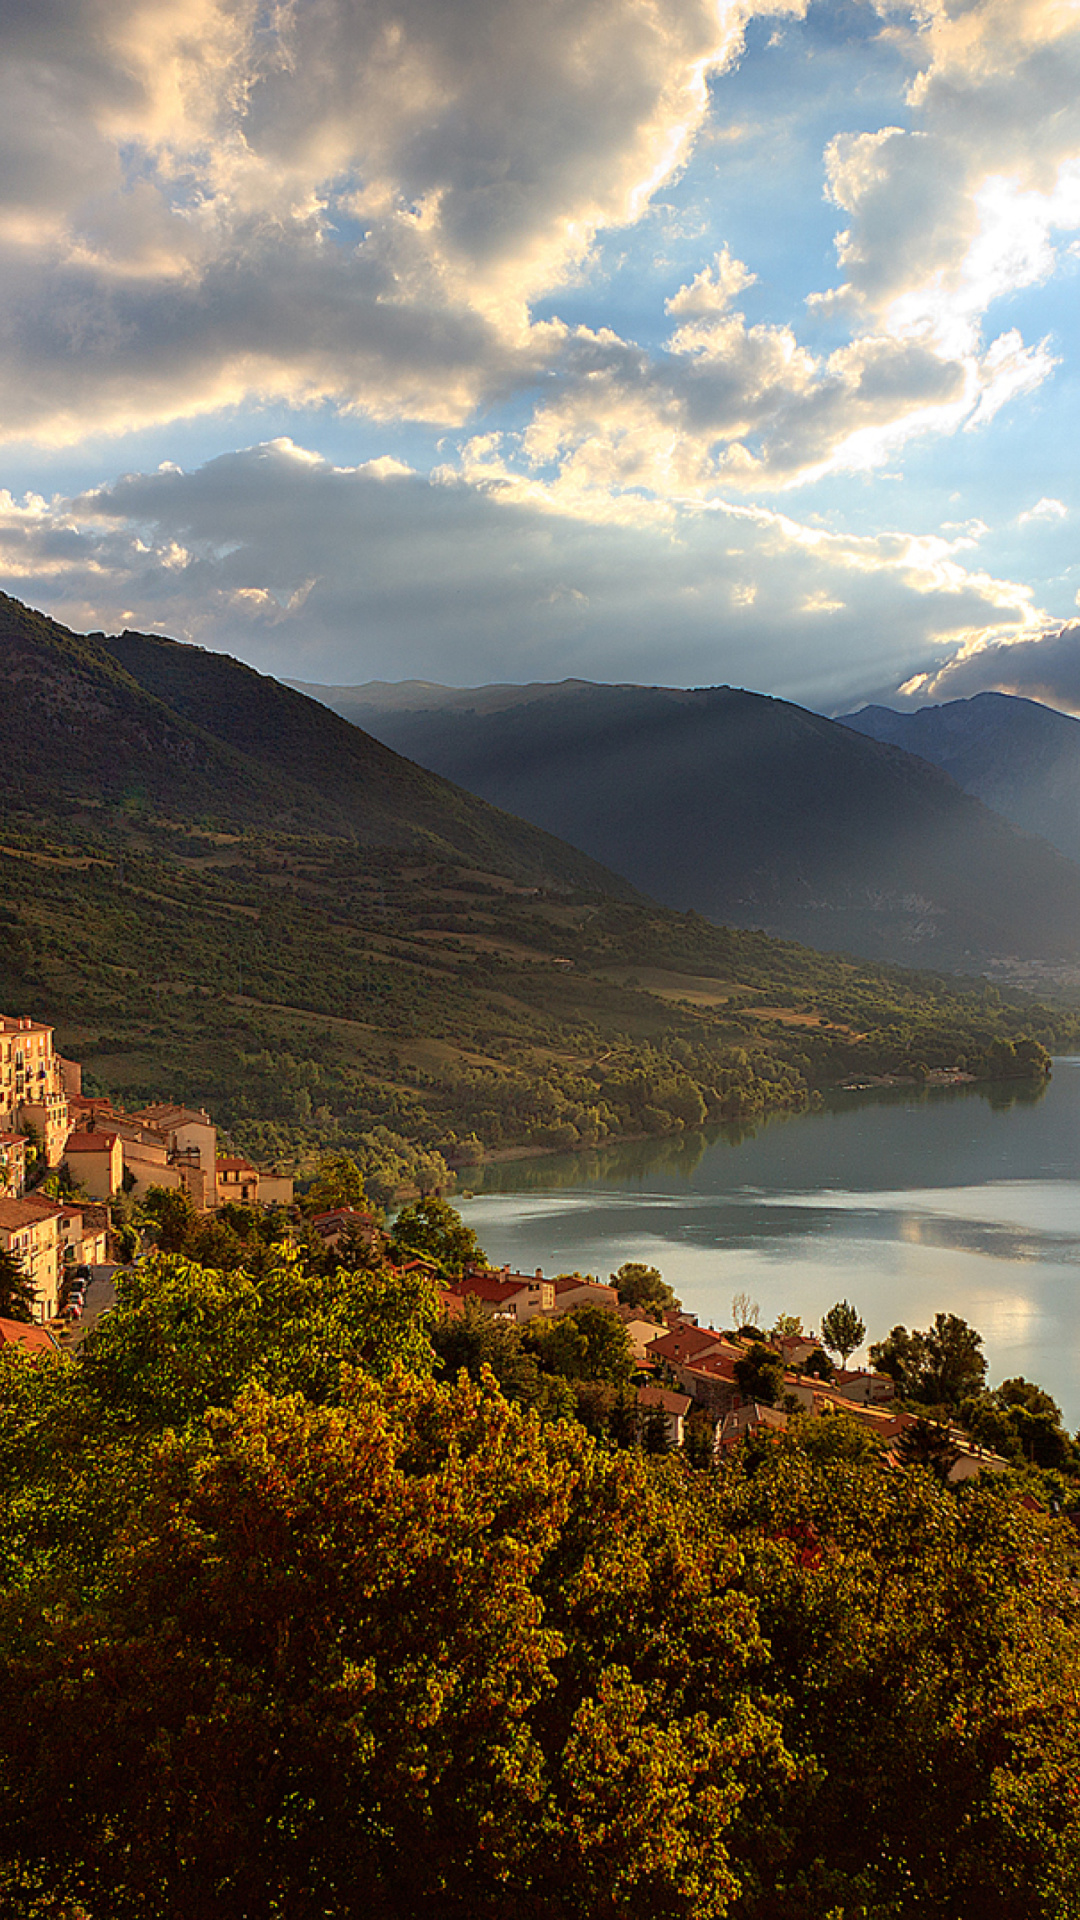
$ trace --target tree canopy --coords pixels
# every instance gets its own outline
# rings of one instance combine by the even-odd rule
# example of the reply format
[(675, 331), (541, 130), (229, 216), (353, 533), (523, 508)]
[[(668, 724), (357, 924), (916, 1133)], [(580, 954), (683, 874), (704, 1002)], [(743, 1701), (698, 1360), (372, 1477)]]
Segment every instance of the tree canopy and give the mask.
[(394, 1221), (390, 1237), (391, 1256), (399, 1263), (418, 1257), (430, 1260), (448, 1277), (457, 1278), (471, 1267), (486, 1267), (488, 1262), (475, 1233), (465, 1225), (460, 1214), (446, 1200), (433, 1196), (426, 1196), (414, 1204), (401, 1210)]
[(660, 1319), (665, 1310), (677, 1310), (682, 1304), (657, 1267), (637, 1262), (625, 1262), (609, 1277), (617, 1289), (619, 1300), (623, 1303), (651, 1314), (653, 1318)]
[(964, 1400), (980, 1391), (987, 1373), (981, 1335), (959, 1316), (938, 1312), (929, 1330), (909, 1332), (902, 1324), (893, 1328), (886, 1339), (871, 1346), (871, 1360), (877, 1369), (892, 1376), (902, 1397), (927, 1405), (957, 1411)]
[(867, 1328), (857, 1312), (847, 1301), (837, 1302), (823, 1317), (821, 1324), (821, 1335), (823, 1344), (830, 1352), (838, 1355), (842, 1365), (846, 1366), (848, 1358), (862, 1344)]

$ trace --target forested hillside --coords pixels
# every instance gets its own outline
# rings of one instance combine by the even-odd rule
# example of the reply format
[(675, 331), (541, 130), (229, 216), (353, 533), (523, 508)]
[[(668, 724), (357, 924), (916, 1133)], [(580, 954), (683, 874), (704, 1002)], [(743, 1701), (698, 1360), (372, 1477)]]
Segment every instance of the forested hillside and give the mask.
[(221, 1274), (158, 1256), (135, 1271), (80, 1357), (38, 1361), (0, 1351), (0, 1474), (9, 1497), (0, 1514), (0, 1904), (22, 1920), (482, 1920), (964, 1920), (1074, 1920), (1080, 1909), (1077, 1545), (1074, 1529), (1022, 1469), (948, 1490), (927, 1468), (883, 1467), (872, 1439), (844, 1414), (793, 1422), (789, 1435), (739, 1450), (718, 1468), (595, 1441), (579, 1423), (508, 1403), (492, 1380), (438, 1374), (435, 1295), (428, 1282), (374, 1271), (315, 1275), (280, 1247), (257, 1274)]

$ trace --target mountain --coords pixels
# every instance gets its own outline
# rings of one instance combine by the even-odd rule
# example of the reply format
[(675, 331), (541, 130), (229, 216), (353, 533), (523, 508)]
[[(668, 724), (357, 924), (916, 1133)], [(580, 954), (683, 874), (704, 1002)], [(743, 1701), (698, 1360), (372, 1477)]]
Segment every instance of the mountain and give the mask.
[(866, 735), (916, 754), (947, 772), (960, 786), (1024, 829), (1039, 834), (1072, 859), (1080, 861), (1080, 721), (1027, 698), (986, 691), (975, 696), (905, 713), (874, 705), (844, 717), (841, 723)]
[[(590, 858), (405, 760), (321, 706), (223, 657), (151, 635), (77, 636), (10, 600), (0, 600), (3, 694), (0, 704), (0, 1008), (54, 1021), (61, 1050), (86, 1066), (86, 1087), (136, 1107), (160, 1097), (208, 1107), (235, 1144), (258, 1159), (310, 1173), (324, 1152), (355, 1152), (374, 1191), (389, 1197), (402, 1183), (446, 1180), (444, 1161), (464, 1168), (490, 1150), (598, 1147), (626, 1135), (682, 1134), (707, 1120), (751, 1123), (774, 1110), (798, 1110), (836, 1081), (956, 1069), (1037, 1093), (1048, 1045), (1073, 1044), (1078, 1023), (976, 982), (924, 976), (819, 953), (654, 905)], [(955, 792), (922, 764), (834, 728), (864, 754), (894, 759)], [(519, 691), (498, 695), (495, 724), (528, 715)], [(572, 715), (593, 690), (576, 686), (556, 697)], [(694, 820), (683, 782), (674, 782), (685, 819)]]
[(519, 878), (629, 898), (633, 889), (584, 855), (402, 758), (320, 704), (229, 657), (158, 636), (135, 633), (78, 635), (0, 593), (0, 654), (4, 696), (0, 704), (0, 749), (4, 767), (0, 811), (86, 802), (186, 823), (341, 838), (365, 847), (413, 847), (462, 857)]
[(722, 922), (755, 926), (827, 949), (843, 949), (922, 965), (975, 966), (1007, 956), (1028, 961), (1075, 961), (1080, 954), (1080, 868), (1042, 841), (1021, 833), (919, 757), (784, 701), (725, 687), (689, 690), (568, 682), (553, 686), (442, 689), (426, 684), (323, 690), (321, 696), (399, 751), (582, 848), (660, 902)]

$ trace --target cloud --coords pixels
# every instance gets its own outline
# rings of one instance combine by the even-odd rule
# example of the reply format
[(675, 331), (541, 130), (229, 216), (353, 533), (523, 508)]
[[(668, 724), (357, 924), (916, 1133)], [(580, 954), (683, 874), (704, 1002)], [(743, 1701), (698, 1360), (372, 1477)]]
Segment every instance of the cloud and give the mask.
[(1067, 518), (1069, 510), (1065, 504), (1058, 499), (1050, 497), (1041, 497), (1034, 506), (1020, 513), (1017, 522), (1020, 526), (1039, 521), (1055, 522)]
[(974, 0), (959, 8), (949, 0), (924, 0), (914, 9), (895, 0), (874, 0), (917, 67), (907, 96), (913, 124), (837, 135), (826, 150), (827, 192), (850, 222), (836, 239), (843, 284), (824, 297), (829, 305), (843, 304), (889, 330), (928, 339), (949, 355), (970, 351), (987, 310), (999, 297), (1042, 282), (1057, 269), (1056, 232), (1080, 227), (1080, 16), (1070, 0)]
[(941, 669), (916, 676), (900, 689), (904, 696), (936, 702), (967, 697), (986, 691), (996, 691), (1030, 698), (1074, 714), (1080, 714), (1080, 624), (1072, 624), (1008, 644), (973, 641)]
[(272, 672), (335, 683), (408, 675), (467, 684), (496, 679), (550, 679), (572, 672), (601, 679), (744, 684), (835, 707), (949, 649), (1036, 630), (1046, 620), (1025, 588), (979, 569), (973, 536), (849, 536), (754, 505), (716, 505), (632, 524), (568, 516), (538, 482), (526, 494), (498, 478), (426, 477), (384, 460), (341, 468), (284, 439), (220, 457), (187, 474), (171, 463), (156, 473), (134, 473), (71, 500), (0, 498), (0, 575), (7, 589), (82, 630), (140, 626), (233, 652)]
[(788, 325), (748, 324), (743, 314), (701, 308), (696, 280), (686, 292), (695, 302), (661, 354), (647, 351), (609, 331), (568, 333), (560, 357), (560, 373), (517, 441), (505, 437), (497, 449), (506, 471), (556, 473), (566, 510), (578, 499), (584, 512), (599, 492), (617, 496), (630, 490), (676, 502), (801, 485), (834, 471), (864, 472), (879, 466), (915, 435), (950, 432), (994, 412), (1006, 399), (1040, 382), (1046, 370), (1042, 354), (1025, 347), (1016, 333), (1001, 337), (986, 354), (950, 359), (918, 340), (869, 333), (824, 356), (811, 353)]
[(64, 444), (90, 429), (121, 429), (270, 397), (457, 423), (475, 406), (532, 381), (560, 343), (559, 329), (530, 327), (529, 302), (585, 258), (599, 228), (637, 219), (655, 188), (681, 167), (708, 112), (708, 76), (735, 60), (754, 12), (801, 14), (807, 0), (576, 0), (476, 0), (454, 9), (432, 0), (337, 0), (268, 6), (240, 0), (38, 0), (34, 7), (0, 5), (0, 153), (7, 183), (0, 225), (0, 409), (5, 434)]
[(735, 259), (726, 247), (719, 252), (714, 267), (706, 267), (688, 284), (683, 286), (665, 302), (665, 313), (678, 317), (720, 313), (727, 310), (739, 293), (755, 283), (757, 278), (742, 261)]

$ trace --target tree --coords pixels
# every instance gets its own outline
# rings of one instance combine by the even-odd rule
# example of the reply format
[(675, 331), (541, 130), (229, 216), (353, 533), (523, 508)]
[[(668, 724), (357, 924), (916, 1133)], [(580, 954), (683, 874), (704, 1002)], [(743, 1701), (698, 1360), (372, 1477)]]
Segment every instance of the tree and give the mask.
[(739, 1290), (732, 1297), (732, 1316), (734, 1325), (738, 1330), (745, 1326), (756, 1329), (760, 1318), (761, 1309), (759, 1303), (751, 1298), (747, 1290)]
[(958, 1451), (952, 1441), (948, 1424), (920, 1417), (914, 1424), (904, 1429), (897, 1442), (897, 1452), (904, 1465), (928, 1467), (944, 1485), (959, 1456)]
[(963, 1401), (981, 1392), (987, 1369), (980, 1334), (958, 1315), (938, 1313), (929, 1329), (908, 1331), (904, 1326), (895, 1326), (885, 1340), (871, 1347), (871, 1359), (876, 1368), (893, 1376), (901, 1396), (931, 1406), (957, 1411)]
[(343, 1207), (365, 1209), (368, 1203), (362, 1175), (356, 1161), (348, 1155), (342, 1153), (323, 1156), (320, 1160), (316, 1177), (300, 1202), (303, 1211), (309, 1217)]
[(848, 1358), (862, 1343), (866, 1330), (864, 1323), (856, 1311), (847, 1301), (843, 1300), (835, 1304), (823, 1317), (821, 1325), (822, 1341), (826, 1348), (840, 1357), (841, 1365), (846, 1367)]
[(183, 1252), (199, 1223), (199, 1215), (189, 1194), (184, 1187), (169, 1188), (154, 1185), (150, 1187), (143, 1202), (141, 1211), (143, 1220), (160, 1251), (167, 1253)]
[(773, 1406), (778, 1404), (783, 1392), (783, 1365), (779, 1356), (762, 1342), (758, 1341), (734, 1365), (734, 1374), (745, 1399), (761, 1404)]
[(33, 1322), (36, 1292), (19, 1256), (4, 1248), (0, 1248), (0, 1317), (26, 1323)]
[(481, 1383), (486, 1368), (491, 1373), (508, 1399), (526, 1405), (537, 1405), (543, 1398), (543, 1379), (535, 1354), (524, 1348), (522, 1329), (515, 1323), (494, 1317), (477, 1299), (466, 1297), (463, 1313), (442, 1316), (432, 1335), (432, 1343), (441, 1363), (444, 1376), (452, 1381), (462, 1369), (475, 1383)]
[(605, 1381), (617, 1387), (628, 1381), (634, 1368), (634, 1357), (625, 1327), (612, 1311), (595, 1304), (586, 1304), (550, 1323), (543, 1323), (535, 1319), (527, 1324), (524, 1334), (526, 1344), (536, 1353), (542, 1367), (569, 1380)]
[(666, 1412), (662, 1404), (657, 1403), (649, 1407), (641, 1424), (641, 1444), (645, 1453), (655, 1456), (662, 1456), (671, 1452), (671, 1443)]
[(797, 1337), (803, 1335), (803, 1329), (801, 1316), (784, 1313), (779, 1313), (770, 1332), (770, 1337), (774, 1339), (785, 1337)]
[(609, 1277), (617, 1289), (620, 1302), (648, 1313), (653, 1319), (660, 1320), (665, 1310), (679, 1310), (681, 1302), (657, 1268), (643, 1263), (627, 1262)]
[(419, 1257), (431, 1260), (446, 1277), (457, 1278), (473, 1267), (486, 1268), (489, 1264), (474, 1232), (465, 1225), (460, 1214), (447, 1201), (429, 1195), (401, 1211), (393, 1223), (390, 1236), (390, 1254), (397, 1264)]

